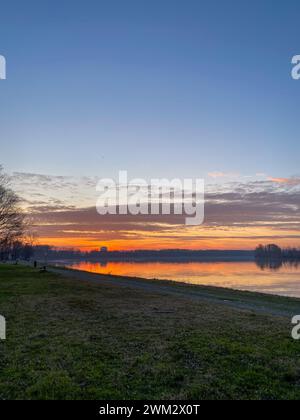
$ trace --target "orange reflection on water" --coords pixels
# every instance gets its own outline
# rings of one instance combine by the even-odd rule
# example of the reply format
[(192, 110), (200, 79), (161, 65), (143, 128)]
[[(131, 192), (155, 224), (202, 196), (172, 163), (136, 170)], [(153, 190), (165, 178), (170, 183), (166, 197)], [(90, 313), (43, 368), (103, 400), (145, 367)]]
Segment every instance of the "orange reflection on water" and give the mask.
[(105, 263), (83, 262), (77, 262), (67, 266), (71, 268), (101, 274), (108, 274), (132, 277), (141, 277), (149, 279), (161, 279), (170, 280), (194, 284), (233, 288), (241, 290), (255, 291), (266, 293), (300, 297), (300, 267), (284, 265), (275, 270), (268, 268), (261, 268), (253, 262), (192, 262), (180, 263), (148, 262), (109, 262)]

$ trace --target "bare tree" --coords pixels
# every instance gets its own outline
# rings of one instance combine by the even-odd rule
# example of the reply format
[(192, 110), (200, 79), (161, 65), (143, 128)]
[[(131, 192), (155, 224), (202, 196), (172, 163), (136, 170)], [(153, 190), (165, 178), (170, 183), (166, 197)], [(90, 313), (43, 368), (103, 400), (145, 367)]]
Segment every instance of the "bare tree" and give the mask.
[(20, 200), (18, 196), (13, 192), (9, 186), (8, 180), (6, 176), (3, 172), (0, 165), (0, 251), (2, 252), (10, 248), (14, 242), (21, 239), (24, 232), (25, 224), (25, 218), (23, 213), (20, 207)]

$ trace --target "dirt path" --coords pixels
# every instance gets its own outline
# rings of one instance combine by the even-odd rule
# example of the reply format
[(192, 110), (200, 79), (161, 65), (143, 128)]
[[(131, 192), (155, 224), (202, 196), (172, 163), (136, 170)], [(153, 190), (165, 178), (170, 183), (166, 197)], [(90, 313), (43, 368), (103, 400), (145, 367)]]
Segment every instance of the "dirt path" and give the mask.
[(51, 267), (49, 270), (57, 274), (61, 275), (82, 281), (110, 284), (115, 286), (138, 289), (151, 293), (161, 293), (184, 298), (200, 301), (206, 301), (217, 304), (225, 305), (237, 309), (283, 317), (291, 317), (300, 312), (300, 300), (295, 299), (277, 298), (279, 302), (268, 301), (274, 297), (265, 296), (264, 299), (261, 294), (249, 293), (220, 289), (220, 293), (215, 289), (209, 290), (209, 288), (186, 285), (181, 283), (177, 285), (175, 283), (158, 281), (149, 281), (142, 279), (104, 275), (68, 269)]

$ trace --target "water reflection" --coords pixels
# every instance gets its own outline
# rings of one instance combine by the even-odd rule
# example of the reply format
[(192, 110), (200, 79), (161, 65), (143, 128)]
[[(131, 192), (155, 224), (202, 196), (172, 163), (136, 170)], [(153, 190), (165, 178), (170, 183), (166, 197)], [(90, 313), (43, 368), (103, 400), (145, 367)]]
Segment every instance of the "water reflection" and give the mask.
[(257, 258), (256, 258), (255, 262), (258, 267), (262, 270), (268, 269), (273, 271), (277, 271), (281, 269), (284, 266), (296, 269), (300, 268), (299, 267), (299, 261), (295, 260), (272, 259)]
[(151, 279), (155, 279), (170, 280), (195, 284), (223, 287), (227, 287), (241, 290), (256, 291), (275, 294), (300, 297), (300, 268), (299, 263), (293, 262), (273, 262), (260, 260), (255, 262), (186, 262), (182, 263), (146, 262), (76, 262), (67, 264), (70, 268), (102, 274), (111, 274), (120, 276), (135, 277), (141, 277)]

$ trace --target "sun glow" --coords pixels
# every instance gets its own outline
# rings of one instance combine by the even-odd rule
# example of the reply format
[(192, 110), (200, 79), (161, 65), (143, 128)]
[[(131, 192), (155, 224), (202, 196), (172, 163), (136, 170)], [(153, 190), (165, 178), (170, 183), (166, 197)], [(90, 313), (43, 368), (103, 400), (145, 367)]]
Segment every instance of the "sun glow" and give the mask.
[(167, 232), (142, 231), (138, 230), (127, 232), (122, 231), (118, 232), (94, 232), (90, 234), (86, 232), (65, 232), (60, 236), (47, 236), (47, 229), (45, 229), (45, 235), (40, 235), (39, 239), (39, 243), (49, 245), (60, 248), (73, 248), (87, 251), (97, 249), (101, 246), (105, 246), (110, 250), (132, 250), (143, 249), (147, 250), (162, 249), (218, 249), (222, 250), (231, 249), (253, 249), (260, 242), (264, 243), (275, 242), (284, 247), (293, 246), (298, 246), (299, 242), (299, 236), (292, 230), (287, 230), (283, 232), (279, 229), (261, 226), (257, 227), (237, 228), (239, 227), (229, 228), (225, 227), (212, 229), (203, 227), (188, 229), (174, 226), (169, 228)]

